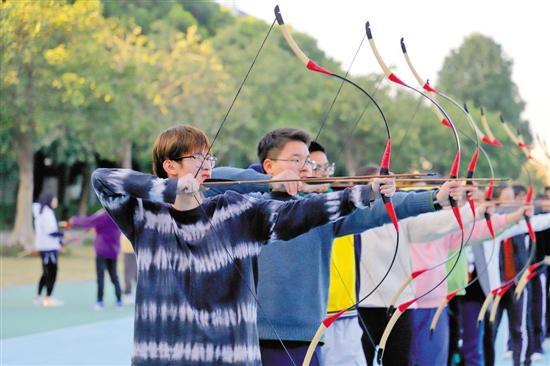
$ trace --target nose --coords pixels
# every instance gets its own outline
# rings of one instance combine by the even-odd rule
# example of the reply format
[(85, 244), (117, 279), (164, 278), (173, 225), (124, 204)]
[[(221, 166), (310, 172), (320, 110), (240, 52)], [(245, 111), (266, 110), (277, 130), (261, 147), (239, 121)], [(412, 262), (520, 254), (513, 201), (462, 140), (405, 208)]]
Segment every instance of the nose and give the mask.
[(304, 163), (300, 170), (300, 175), (302, 178), (307, 177), (313, 176), (312, 175), (313, 172), (310, 165), (306, 163), (305, 165)]

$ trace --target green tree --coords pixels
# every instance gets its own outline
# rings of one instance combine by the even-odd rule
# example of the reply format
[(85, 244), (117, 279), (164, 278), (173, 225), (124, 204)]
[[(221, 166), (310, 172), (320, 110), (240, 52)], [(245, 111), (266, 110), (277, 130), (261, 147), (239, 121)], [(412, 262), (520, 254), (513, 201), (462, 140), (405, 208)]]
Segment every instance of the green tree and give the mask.
[[(294, 56), (275, 26), (244, 87), (224, 129), (221, 143), (216, 147), (223, 163), (244, 165), (256, 160), (254, 147), (259, 138), (269, 131), (279, 127), (299, 127), (313, 133), (319, 128), (321, 113), (324, 107), (323, 103), (338, 85), (336, 80), (307, 70)], [(220, 30), (213, 39), (213, 45), (222, 60), (224, 66), (231, 76), (231, 92), (237, 89), (248, 69), (269, 27), (265, 22), (249, 17), (237, 17), (232, 24)], [(303, 47), (306, 53), (311, 47), (319, 57), (317, 59), (321, 64), (337, 69), (338, 65), (327, 58), (317, 47), (314, 40), (308, 36), (299, 34), (295, 36), (301, 44), (306, 44), (309, 48)], [(244, 145), (241, 141), (251, 141), (253, 145)]]
[(461, 101), (471, 101), (474, 107), (483, 107), (488, 110), (500, 112), (506, 120), (521, 128), (523, 132), (528, 132), (527, 123), (519, 119), (525, 105), (521, 98), (516, 84), (512, 80), (513, 61), (504, 54), (501, 46), (492, 39), (480, 34), (473, 34), (468, 36), (457, 50), (453, 50), (445, 59), (438, 76), (438, 84), (442, 90), (446, 90)]
[[(2, 48), (0, 96), (2, 103), (1, 119), (2, 127), (0, 134), (7, 137), (0, 140), (8, 144), (1, 149), (12, 149), (17, 160), (19, 179), (19, 184), (14, 228), (8, 240), (10, 244), (32, 245), (32, 223), (31, 210), (33, 187), (33, 156), (35, 151), (50, 139), (50, 134), (57, 132), (61, 126), (68, 125), (65, 112), (82, 103), (85, 99), (84, 92), (87, 88), (88, 80), (77, 71), (64, 74), (60, 76), (54, 73), (58, 63), (62, 63), (73, 55), (74, 47), (85, 38), (93, 41), (93, 34), (101, 20), (100, 3), (96, 1), (79, 1), (71, 5), (58, 1), (8, 1), (1, 4), (1, 30)], [(66, 86), (63, 91), (57, 91), (60, 85)]]

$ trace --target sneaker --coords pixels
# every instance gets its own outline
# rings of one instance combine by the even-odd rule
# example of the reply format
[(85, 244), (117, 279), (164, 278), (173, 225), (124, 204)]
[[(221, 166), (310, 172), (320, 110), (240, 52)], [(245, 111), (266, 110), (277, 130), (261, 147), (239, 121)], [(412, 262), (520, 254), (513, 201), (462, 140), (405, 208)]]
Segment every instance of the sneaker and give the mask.
[(56, 307), (63, 306), (64, 304), (62, 301), (55, 298), (50, 297), (46, 296), (42, 301), (42, 306), (47, 307)]
[(127, 294), (123, 295), (123, 303), (126, 305), (132, 305), (134, 302), (134, 298), (132, 294)]
[(513, 355), (513, 352), (510, 350), (509, 350), (504, 353), (504, 357), (502, 358), (507, 359), (511, 359)]
[(122, 310), (124, 305), (122, 301), (118, 300), (120, 301), (116, 301), (115, 306), (116, 309), (118, 310)]
[(105, 307), (104, 303), (102, 301), (98, 301), (94, 306), (94, 310), (99, 311), (103, 310)]
[(534, 362), (537, 361), (543, 360), (544, 359), (544, 355), (543, 354), (538, 352), (534, 352), (530, 357), (530, 360)]

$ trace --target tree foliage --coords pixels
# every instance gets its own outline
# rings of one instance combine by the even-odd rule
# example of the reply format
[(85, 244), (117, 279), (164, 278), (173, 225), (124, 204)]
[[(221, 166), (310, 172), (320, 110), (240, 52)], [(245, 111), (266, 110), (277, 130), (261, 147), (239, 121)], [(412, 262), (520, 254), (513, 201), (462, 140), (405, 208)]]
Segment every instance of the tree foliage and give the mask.
[(501, 46), (489, 37), (479, 34), (473, 34), (468, 36), (457, 50), (452, 50), (450, 55), (446, 57), (442, 68), (439, 73), (439, 84), (444, 90), (448, 90), (461, 101), (470, 101), (474, 106), (501, 113), (506, 120), (521, 127), (526, 132), (527, 123), (520, 120), (520, 115), (524, 109), (525, 105), (519, 94), (517, 86), (512, 79), (513, 62), (503, 51)]
[[(144, 171), (150, 164), (150, 147), (158, 132), (178, 123), (194, 124), (214, 136), (270, 25), (251, 16), (234, 15), (214, 2), (174, 0), (64, 1), (60, 0), (8, 1), (1, 3), (1, 73), (0, 153), (8, 158), (0, 167), (19, 174), (18, 218), (15, 232), (31, 231), (30, 208), (32, 189), (33, 154), (39, 150), (56, 164), (93, 166), (98, 158), (119, 162), (132, 151), (133, 159)], [(327, 147), (331, 159), (336, 161), (338, 174), (352, 174), (363, 164), (378, 162), (386, 141), (386, 133), (381, 114), (369, 99), (350, 85), (345, 84), (331, 112), (326, 114), (340, 83), (337, 79), (309, 71), (296, 59), (275, 25), (214, 147), (221, 163), (243, 167), (256, 160), (255, 144), (263, 134), (277, 127), (300, 127), (315, 135), (324, 126), (317, 140)], [(468, 101), (477, 120), (480, 105), (484, 107), (494, 132), (503, 142), (507, 139), (497, 121), (499, 112), (530, 141), (527, 122), (519, 120), (524, 104), (511, 78), (512, 62), (492, 39), (477, 34), (469, 37), (447, 57), (439, 75), (439, 87), (461, 101)], [(430, 170), (446, 174), (454, 156), (454, 143), (451, 131), (440, 124), (425, 101), (392, 85), (378, 75), (351, 75), (353, 80), (375, 96), (389, 124), (394, 145), (392, 165), (394, 171)], [(344, 74), (340, 64), (328, 57), (310, 36), (296, 32), (294, 36), (306, 54), (323, 66), (339, 74)], [(493, 161), (507, 161), (506, 166), (496, 163), (497, 175), (513, 176), (521, 171), (522, 158), (510, 157), (507, 151), (487, 147)], [(442, 102), (463, 133), (474, 136), (463, 115), (454, 107)], [(475, 146), (463, 135), (463, 173)], [(490, 170), (481, 157), (477, 176), (487, 176)]]

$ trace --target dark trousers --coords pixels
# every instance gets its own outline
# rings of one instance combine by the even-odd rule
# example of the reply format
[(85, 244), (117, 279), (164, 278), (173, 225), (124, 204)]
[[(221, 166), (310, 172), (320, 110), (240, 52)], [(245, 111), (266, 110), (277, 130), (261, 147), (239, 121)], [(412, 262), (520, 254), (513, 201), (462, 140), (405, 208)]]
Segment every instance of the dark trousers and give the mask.
[(483, 325), (478, 327), (477, 322), (477, 318), (482, 306), (482, 301), (468, 301), (464, 300), (462, 303), (462, 322), (463, 336), (462, 355), (463, 365), (468, 366), (483, 366), (483, 338), (484, 330)]
[(545, 322), (546, 328), (546, 332), (545, 336), (550, 339), (550, 285), (550, 266), (548, 266), (546, 270), (546, 305), (545, 309), (546, 317)]
[(124, 295), (128, 295), (132, 293), (132, 287), (133, 283), (137, 281), (137, 262), (136, 257), (134, 253), (124, 253)]
[[(411, 346), (412, 332), (411, 311), (407, 310), (400, 317), (394, 327), (389, 337), (384, 350), (384, 355), (382, 361), (384, 365), (401, 366), (409, 366), (410, 362), (409, 358)], [(359, 323), (363, 330), (362, 343), (363, 349), (368, 366), (374, 365), (376, 348), (374, 348), (378, 345), (389, 319), (386, 315), (387, 308), (358, 308), (359, 314), (363, 321)]]
[(461, 346), (463, 338), (463, 327), (462, 310), (463, 296), (459, 296), (454, 298), (448, 303), (447, 310), (449, 317), (449, 340), (448, 365), (454, 365), (458, 363), (461, 358), (462, 350)]
[[(300, 365), (302, 364), (309, 346), (309, 342), (284, 342), (286, 348), (286, 352), (285, 350), (279, 341), (260, 341), (260, 348), (262, 364), (264, 366), (289, 366)], [(319, 345), (317, 347), (310, 363), (311, 366), (319, 366), (323, 364)], [(291, 356), (292, 362), (290, 359)]]
[(528, 313), (528, 333), (529, 337), (528, 342), (528, 348), (527, 355), (529, 356), (534, 353), (543, 353), (542, 345), (545, 335), (545, 308), (546, 304), (545, 291), (546, 274), (542, 273), (531, 280), (528, 286), (529, 288)]
[(115, 293), (117, 301), (121, 301), (121, 289), (119, 281), (117, 274), (117, 263), (116, 259), (105, 258), (97, 256), (96, 259), (97, 289), (97, 301), (102, 303), (104, 292), (104, 273), (106, 269), (115, 289)]
[(485, 366), (493, 366), (495, 363), (495, 352), (494, 345), (504, 310), (506, 310), (508, 316), (509, 332), (511, 343), (511, 349), (513, 353), (513, 365), (517, 366), (530, 364), (528, 358), (526, 358), (527, 348), (527, 322), (526, 318), (527, 312), (526, 306), (528, 293), (526, 288), (518, 301), (514, 301), (514, 296), (515, 286), (512, 286), (503, 297), (498, 308), (494, 324), (491, 326), (487, 318), (485, 322), (486, 328), (483, 342), (484, 346)]
[(50, 251), (39, 251), (42, 265), (42, 274), (39, 281), (38, 288), (38, 295), (40, 296), (45, 286), (46, 289), (46, 295), (49, 296), (52, 294), (54, 286), (56, 281), (58, 265), (58, 251), (54, 250)]

